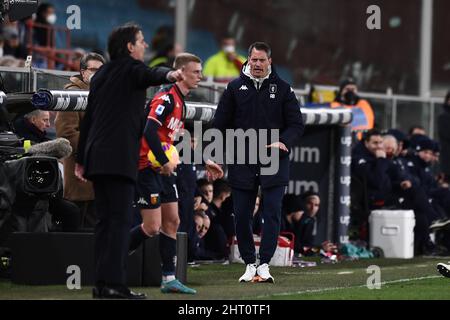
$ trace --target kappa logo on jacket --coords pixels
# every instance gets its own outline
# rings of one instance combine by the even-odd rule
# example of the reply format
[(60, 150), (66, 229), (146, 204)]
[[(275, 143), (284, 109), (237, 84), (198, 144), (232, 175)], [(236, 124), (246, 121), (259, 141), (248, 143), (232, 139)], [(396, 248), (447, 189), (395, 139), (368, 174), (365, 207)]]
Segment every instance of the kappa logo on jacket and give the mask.
[(162, 96), (158, 99), (160, 99), (169, 103), (171, 102), (170, 97), (170, 96), (166, 94)]
[(148, 205), (148, 202), (142, 197), (140, 197), (137, 203), (143, 205)]
[(240, 90), (248, 90), (248, 87), (246, 85), (242, 85), (239, 89)]

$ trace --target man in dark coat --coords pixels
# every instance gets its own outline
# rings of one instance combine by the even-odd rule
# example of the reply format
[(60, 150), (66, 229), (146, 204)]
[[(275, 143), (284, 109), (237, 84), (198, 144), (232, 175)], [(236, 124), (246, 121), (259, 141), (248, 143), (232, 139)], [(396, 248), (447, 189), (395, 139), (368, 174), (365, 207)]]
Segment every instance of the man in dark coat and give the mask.
[(139, 145), (145, 122), (144, 110), (146, 95), (146, 90), (149, 86), (172, 82), (182, 79), (181, 71), (172, 71), (167, 68), (149, 68), (143, 63), (145, 50), (148, 46), (144, 39), (142, 31), (137, 25), (127, 24), (113, 30), (108, 41), (108, 49), (111, 61), (103, 66), (93, 77), (88, 98), (88, 105), (81, 129), (75, 172), (76, 176), (83, 180), (89, 179), (93, 182), (98, 220), (95, 231), (95, 287), (93, 291), (94, 298), (144, 299), (145, 295), (132, 292), (126, 287), (126, 263), (129, 245), (129, 232), (131, 228), (132, 206), (138, 169)]
[[(86, 228), (94, 228), (96, 222), (96, 218), (94, 206), (94, 191), (91, 182), (85, 183), (76, 178), (74, 174), (74, 170), (80, 132), (80, 124), (86, 113), (77, 111), (71, 112), (64, 112), (57, 112), (55, 120), (56, 136), (69, 139), (72, 150), (72, 155), (63, 160), (64, 168), (64, 198), (75, 203), (79, 207), (81, 215), (81, 227)], [(80, 60), (80, 74), (70, 77), (70, 83), (64, 86), (64, 90), (89, 90), (90, 81), (93, 76), (105, 62), (104, 58), (100, 55), (95, 53), (87, 53)]]
[(438, 129), (439, 139), (441, 146), (441, 156), (440, 160), (441, 168), (442, 172), (445, 174), (446, 182), (449, 182), (450, 174), (450, 125), (449, 127), (450, 121), (450, 90), (446, 96), (443, 107), (444, 112), (439, 116), (438, 121)]
[[(237, 146), (238, 152), (234, 152), (238, 162), (233, 159), (234, 163), (229, 166), (228, 177), (232, 190), (236, 222), (236, 232), (240, 254), (247, 266), (244, 275), (238, 280), (242, 282), (257, 281), (273, 282), (273, 278), (269, 272), (269, 263), (276, 249), (281, 219), (281, 201), (289, 180), (289, 150), (302, 134), (304, 128), (300, 106), (293, 90), (288, 83), (279, 78), (271, 64), (271, 49), (266, 43), (256, 42), (250, 46), (248, 53), (248, 61), (243, 67), (240, 77), (229, 83), (222, 96), (216, 111), (213, 126), (223, 131), (227, 129), (234, 129), (239, 140), (239, 130), (251, 134), (258, 130), (256, 134), (258, 142), (254, 142), (249, 139)], [(260, 264), (257, 268), (255, 249), (252, 230), (252, 214), (260, 185), (262, 190), (263, 208), (262, 217), (264, 221), (260, 251)], [(266, 171), (267, 165), (261, 160), (265, 151), (271, 151), (270, 164), (278, 163), (275, 173)], [(259, 150), (252, 150), (255, 145), (262, 144), (261, 141), (266, 141), (267, 145), (260, 146)], [(272, 137), (265, 137), (261, 129), (266, 130)], [(272, 141), (275, 137), (279, 133), (278, 141)], [(227, 140), (227, 146), (234, 145)]]

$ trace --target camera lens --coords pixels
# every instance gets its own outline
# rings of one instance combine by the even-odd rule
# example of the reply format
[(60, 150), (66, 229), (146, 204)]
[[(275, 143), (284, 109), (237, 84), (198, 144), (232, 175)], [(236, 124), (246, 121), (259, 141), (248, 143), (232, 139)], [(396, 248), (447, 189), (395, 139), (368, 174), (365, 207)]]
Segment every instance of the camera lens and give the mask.
[(26, 177), (28, 181), (29, 185), (37, 189), (45, 189), (51, 186), (54, 182), (56, 177), (54, 168), (50, 162), (46, 161), (36, 160), (29, 164), (26, 171)]

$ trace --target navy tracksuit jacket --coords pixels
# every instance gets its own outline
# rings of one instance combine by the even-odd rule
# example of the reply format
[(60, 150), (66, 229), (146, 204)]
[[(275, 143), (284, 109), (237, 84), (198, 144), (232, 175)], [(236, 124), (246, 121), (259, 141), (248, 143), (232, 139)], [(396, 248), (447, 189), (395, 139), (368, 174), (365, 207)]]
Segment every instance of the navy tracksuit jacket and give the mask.
[[(242, 72), (240, 77), (229, 83), (219, 102), (213, 121), (213, 127), (221, 130), (230, 129), (269, 129), (280, 129), (280, 141), (284, 143), (289, 150), (303, 134), (304, 126), (299, 103), (290, 85), (281, 79), (273, 68), (269, 78), (264, 81), (258, 90), (255, 86), (254, 81)], [(289, 177), (289, 155), (280, 151), (280, 164), (278, 173), (270, 176), (261, 176), (259, 181), (260, 165), (238, 164), (228, 165), (228, 178), (232, 187), (241, 189), (250, 190), (255, 188), (259, 182), (263, 188), (268, 187), (288, 185)], [(246, 143), (246, 155), (251, 151), (250, 146)]]
[[(227, 129), (241, 129), (245, 131), (249, 129), (279, 129), (279, 140), (290, 150), (303, 133), (304, 127), (300, 106), (290, 85), (281, 79), (272, 67), (269, 77), (260, 83), (256, 83), (243, 71), (238, 78), (229, 83), (219, 102), (212, 125), (223, 132)], [(280, 151), (278, 172), (271, 175), (261, 175), (262, 164), (258, 156), (256, 164), (249, 164), (249, 154), (257, 151), (246, 141), (244, 145), (246, 160), (245, 164), (229, 164), (228, 169), (228, 177), (232, 190), (236, 227), (236, 234), (240, 253), (245, 263), (256, 263), (256, 256), (252, 230), (253, 220), (252, 215), (259, 185), (262, 189), (263, 205), (263, 223), (261, 245), (259, 252), (261, 264), (269, 263), (276, 249), (281, 217), (281, 201), (289, 181), (289, 160), (288, 153)], [(258, 135), (258, 143), (262, 137)], [(231, 142), (227, 141), (228, 147)], [(243, 70), (247, 67), (245, 63)]]

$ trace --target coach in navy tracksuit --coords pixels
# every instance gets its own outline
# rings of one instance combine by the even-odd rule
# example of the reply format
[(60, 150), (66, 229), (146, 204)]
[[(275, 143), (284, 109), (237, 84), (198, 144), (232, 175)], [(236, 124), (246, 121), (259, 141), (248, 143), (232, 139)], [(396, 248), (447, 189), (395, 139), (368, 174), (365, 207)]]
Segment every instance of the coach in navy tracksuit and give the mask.
[[(219, 103), (212, 126), (222, 130), (229, 129), (262, 129), (279, 130), (279, 141), (271, 144), (271, 148), (279, 148), (279, 167), (276, 173), (271, 175), (261, 174), (263, 166), (258, 158), (257, 164), (251, 164), (249, 160), (250, 150), (254, 145), (245, 142), (246, 158), (245, 164), (233, 164), (229, 166), (228, 178), (231, 186), (236, 220), (236, 232), (240, 253), (247, 266), (245, 274), (241, 277), (240, 281), (251, 281), (257, 274), (259, 280), (273, 282), (273, 278), (269, 272), (268, 264), (276, 249), (281, 217), (281, 201), (289, 180), (289, 159), (288, 154), (291, 147), (302, 135), (304, 128), (299, 104), (293, 91), (289, 84), (279, 78), (271, 64), (271, 49), (266, 43), (256, 42), (249, 47), (248, 61), (243, 67), (240, 77), (229, 83)], [(259, 186), (262, 190), (264, 223), (260, 251), (260, 266), (256, 268), (256, 258), (252, 230), (252, 215)]]

